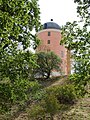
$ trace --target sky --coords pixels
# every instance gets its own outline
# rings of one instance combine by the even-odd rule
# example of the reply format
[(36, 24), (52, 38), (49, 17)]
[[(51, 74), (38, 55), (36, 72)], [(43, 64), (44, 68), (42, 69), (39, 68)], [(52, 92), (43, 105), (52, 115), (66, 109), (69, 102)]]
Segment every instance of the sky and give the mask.
[(43, 23), (48, 22), (52, 19), (53, 19), (53, 21), (62, 26), (62, 25), (66, 25), (64, 24), (69, 21), (70, 22), (75, 21), (73, 20), (77, 20), (76, 5), (73, 1), (75, 0), (39, 0), (39, 4), (41, 15), (40, 13), (41, 21), (42, 25)]
[[(51, 19), (59, 25), (61, 25), (59, 26), (65, 25), (66, 22), (72, 22), (76, 20), (77, 20), (76, 5), (73, 1), (75, 0), (39, 0), (38, 4), (39, 4), (41, 15), (40, 13), (41, 24), (43, 24), (50, 21)], [(31, 50), (33, 51), (32, 47), (30, 47), (30, 51)], [(35, 34), (35, 31), (31, 32), (34, 34)]]

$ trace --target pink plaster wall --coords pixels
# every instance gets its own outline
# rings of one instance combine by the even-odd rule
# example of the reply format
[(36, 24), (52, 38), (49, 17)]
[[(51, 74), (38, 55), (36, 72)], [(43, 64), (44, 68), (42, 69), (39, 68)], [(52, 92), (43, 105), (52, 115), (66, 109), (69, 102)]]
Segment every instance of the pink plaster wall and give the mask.
[[(67, 61), (68, 63), (67, 58), (67, 50), (64, 46), (60, 45), (61, 35), (60, 30), (52, 29), (47, 29), (43, 30), (37, 33), (38, 38), (41, 40), (41, 45), (38, 46), (37, 51), (46, 51), (44, 50), (52, 51), (59, 56), (62, 60), (62, 66), (61, 64), (64, 74), (67, 75), (68, 73), (67, 69), (68, 71), (67, 67), (69, 67)], [(62, 58), (61, 52), (62, 50), (64, 54)], [(48, 31), (49, 32), (51, 33), (49, 37), (48, 35)], [(50, 40), (50, 44), (48, 44), (48, 40)]]

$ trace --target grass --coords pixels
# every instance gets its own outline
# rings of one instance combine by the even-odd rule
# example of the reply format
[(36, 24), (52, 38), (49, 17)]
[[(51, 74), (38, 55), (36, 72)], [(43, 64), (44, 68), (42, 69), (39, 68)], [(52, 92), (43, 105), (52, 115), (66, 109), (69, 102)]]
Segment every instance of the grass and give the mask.
[[(69, 111), (65, 111), (62, 115), (62, 119), (60, 120), (90, 120), (90, 84), (89, 82), (87, 90), (88, 92), (84, 97), (84, 98), (79, 99), (77, 103), (73, 106), (72, 105)], [(59, 120), (59, 118), (57, 118), (57, 120)], [(59, 117), (59, 115), (57, 116)]]
[(90, 98), (82, 98), (84, 99), (80, 99), (75, 106), (74, 106), (67, 112), (63, 113), (62, 120), (90, 120)]

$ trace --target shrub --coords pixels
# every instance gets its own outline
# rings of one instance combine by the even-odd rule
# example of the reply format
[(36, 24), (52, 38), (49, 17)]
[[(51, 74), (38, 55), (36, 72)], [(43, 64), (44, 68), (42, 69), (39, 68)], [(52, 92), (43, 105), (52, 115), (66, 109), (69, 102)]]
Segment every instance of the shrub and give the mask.
[(35, 104), (37, 105), (33, 105), (31, 109), (27, 109), (28, 116), (29, 120), (31, 118), (33, 119), (37, 119), (41, 118), (42, 119), (44, 117), (45, 111), (43, 107), (41, 106), (39, 105), (41, 104)]
[(47, 93), (50, 94), (51, 93), (56, 96), (57, 99), (59, 100), (60, 104), (74, 104), (75, 101), (77, 97), (76, 94), (75, 90), (74, 85), (69, 84), (69, 85), (58, 86), (54, 86), (52, 89), (52, 87), (47, 89)]
[(3, 112), (8, 111), (11, 106), (12, 101), (11, 101), (10, 97), (11, 99), (11, 87), (9, 83), (0, 83), (0, 113)]
[(48, 93), (47, 96), (44, 98), (45, 102), (45, 107), (46, 113), (51, 113), (49, 114), (54, 115), (59, 109), (59, 102), (56, 97), (52, 94), (49, 95)]
[(52, 95), (46, 94), (44, 98), (40, 101), (39, 100), (38, 104), (33, 105), (31, 109), (27, 110), (29, 118), (36, 119), (44, 119), (45, 118), (46, 120), (47, 116), (51, 118), (52, 120), (53, 118), (53, 114), (54, 116), (55, 112), (56, 114), (59, 109), (59, 103), (57, 99), (54, 95), (50, 94)]
[(76, 94), (75, 89), (73, 85), (64, 85), (66, 86), (62, 86), (59, 90), (58, 93), (57, 98), (61, 104), (74, 104), (77, 97)]
[(33, 94), (33, 99), (36, 100), (41, 100), (45, 97), (46, 93), (46, 91), (42, 89), (38, 89), (40, 90), (37, 90), (35, 94)]
[(36, 91), (40, 89), (40, 84), (36, 81), (30, 81), (26, 79), (16, 79), (12, 84), (8, 78), (8, 80), (4, 82), (5, 81), (0, 82), (0, 97), (1, 95), (0, 100), (0, 112), (6, 112), (10, 110), (12, 105), (15, 104), (20, 104), (18, 105), (23, 106), (26, 100), (27, 101), (31, 96), (32, 98), (33, 93), (34, 95)]
[(87, 84), (90, 78), (90, 76), (86, 76), (78, 74), (72, 74), (74, 75), (70, 75), (69, 78), (70, 82), (75, 86), (75, 90), (78, 97), (83, 97), (87, 92), (85, 88), (85, 87)]
[[(29, 118), (38, 119), (43, 119), (47, 117), (48, 116), (50, 116), (50, 119), (54, 120), (53, 119), (54, 113), (55, 115), (58, 111), (62, 111), (68, 109), (68, 105), (69, 106), (75, 103), (75, 101), (77, 97), (75, 91), (75, 89), (73, 85), (69, 84), (70, 85), (57, 86), (46, 88), (44, 92), (42, 91), (39, 93), (39, 90), (35, 96), (36, 100), (38, 97), (39, 101), (36, 102), (39, 104), (33, 105), (33, 107), (28, 111), (29, 117)], [(43, 94), (44, 93), (44, 96)]]

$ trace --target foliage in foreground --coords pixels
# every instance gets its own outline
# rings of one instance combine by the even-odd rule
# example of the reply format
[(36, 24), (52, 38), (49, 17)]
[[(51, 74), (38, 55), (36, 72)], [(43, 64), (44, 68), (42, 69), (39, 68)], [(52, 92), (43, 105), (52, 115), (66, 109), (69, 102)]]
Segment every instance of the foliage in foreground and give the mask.
[(75, 3), (79, 3), (77, 5), (77, 12), (79, 19), (79, 21), (68, 22), (62, 27), (62, 35), (63, 37), (61, 43), (65, 43), (64, 44), (72, 53), (72, 58), (74, 62), (74, 72), (83, 76), (87, 76), (90, 75), (90, 28), (89, 30), (90, 24), (90, 1), (88, 0), (74, 0)]
[(78, 97), (83, 97), (87, 92), (86, 87), (90, 80), (90, 75), (86, 76), (81, 74), (72, 74), (74, 75), (70, 75), (69, 78), (70, 81), (72, 85), (74, 85), (76, 93)]
[(25, 101), (29, 100), (32, 95), (33, 94), (38, 90), (40, 86), (37, 81), (35, 82), (24, 79), (17, 79), (17, 80), (13, 82), (15, 83), (11, 83), (9, 79), (6, 83), (1, 83), (0, 86), (0, 97), (1, 95), (0, 100), (0, 112), (3, 112), (1, 113), (5, 112), (10, 111), (11, 107), (16, 104), (19, 106), (20, 106), (24, 105)]
[(27, 91), (32, 88), (33, 88), (34, 91), (34, 87), (33, 85), (36, 84), (35, 86), (39, 87), (37, 86), (39, 85), (35, 83), (37, 82), (35, 82), (32, 84), (32, 80), (34, 79), (33, 76), (33, 69), (35, 69), (37, 67), (36, 62), (36, 56), (34, 55), (30, 52), (26, 51), (27, 52), (18, 51), (18, 53), (14, 56), (10, 54), (7, 53), (3, 55), (2, 56), (0, 67), (0, 72), (1, 70), (0, 75), (1, 75), (0, 78), (0, 101), (1, 111), (5, 111), (9, 110), (12, 105), (13, 104), (17, 102), (20, 103), (20, 100), (22, 104), (23, 103), (28, 99), (28, 96), (30, 96), (30, 92)]
[[(35, 84), (35, 86), (39, 86), (38, 85), (36, 82), (32, 84), (32, 82), (30, 82), (33, 78), (33, 69), (37, 68), (36, 67), (36, 56), (31, 53), (27, 51), (24, 51), (31, 45), (30, 43), (33, 39), (34, 43), (34, 48), (37, 44), (37, 40), (35, 35), (34, 37), (31, 33), (32, 30), (35, 29), (37, 31), (40, 24), (39, 20), (40, 20), (39, 14), (40, 12), (39, 11), (38, 0), (18, 0), (20, 1), (14, 0), (0, 0), (0, 97), (0, 109), (1, 111), (0, 112), (5, 112), (11, 109), (12, 104), (13, 104), (17, 103), (22, 104), (22, 102), (26, 101), (28, 97), (28, 95), (30, 96), (28, 92), (29, 88), (34, 90), (34, 88), (33, 84)], [(19, 50), (19, 44), (22, 45), (22, 50)]]
[(11, 1), (12, 0), (0, 0), (0, 53), (3, 49), (5, 50), (8, 46), (9, 48), (11, 44), (13, 47), (15, 43), (18, 44), (16, 43), (20, 43), (22, 44), (24, 49), (27, 49), (25, 48), (30, 47), (30, 41), (33, 40), (34, 40), (34, 43), (36, 43), (35, 35), (34, 37), (31, 33), (31, 31), (35, 28), (36, 32), (38, 29), (38, 28), (40, 25), (39, 19), (40, 19), (39, 15), (40, 13), (38, 4), (38, 0), (18, 0), (20, 1), (15, 0)]
[(43, 91), (36, 94), (33, 95), (35, 95), (34, 98), (35, 99), (37, 100), (37, 104), (36, 102), (33, 107), (33, 104), (30, 109), (27, 109), (28, 117), (34, 119), (51, 119), (53, 120), (55, 114), (62, 113), (63, 113), (68, 110), (69, 110), (69, 108), (73, 105), (77, 103), (78, 99), (84, 97), (87, 92), (87, 89), (86, 91), (85, 87), (87, 83), (88, 80), (88, 83), (90, 78), (88, 75), (88, 78), (83, 78), (84, 80), (82, 83), (82, 76), (81, 76), (78, 74), (72, 74), (74, 75), (70, 75), (66, 81), (68, 82), (62, 85), (55, 86), (51, 86), (47, 88), (40, 90)]
[[(39, 94), (39, 97), (37, 98), (39, 98), (37, 103), (33, 105), (32, 105), (30, 109), (27, 109), (28, 114), (29, 118), (35, 119), (39, 119), (40, 118), (44, 119), (50, 117), (48, 118), (53, 119), (54, 115), (57, 113), (65, 110), (69, 108), (68, 107), (74, 104), (75, 104), (76, 100), (77, 100), (77, 96), (73, 85), (65, 85), (61, 86), (56, 86), (48, 88), (47, 87), (44, 91), (44, 93), (40, 93), (45, 95), (40, 95)], [(41, 100), (40, 97), (40, 96), (41, 96)]]

